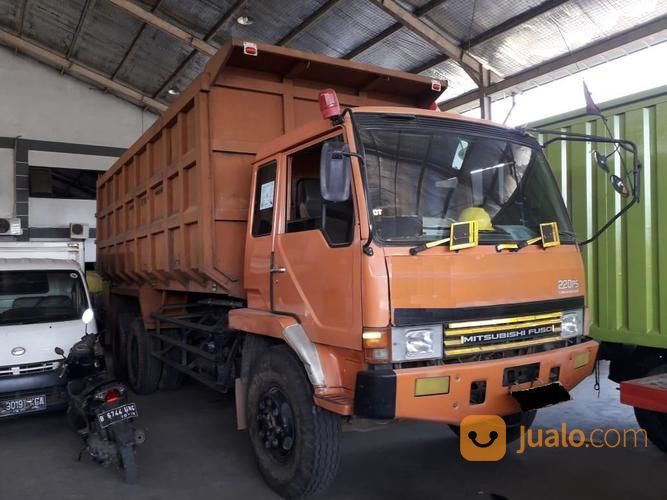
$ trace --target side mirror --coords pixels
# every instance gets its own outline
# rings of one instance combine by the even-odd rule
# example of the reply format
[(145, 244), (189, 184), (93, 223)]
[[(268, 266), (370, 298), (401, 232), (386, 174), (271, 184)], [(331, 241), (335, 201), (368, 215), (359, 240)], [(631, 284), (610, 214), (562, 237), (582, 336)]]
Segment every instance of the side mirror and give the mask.
[(89, 308), (84, 311), (84, 312), (82, 316), (82, 320), (84, 324), (88, 324), (93, 320), (94, 316), (93, 310)]
[(60, 356), (64, 356), (64, 350), (60, 347), (55, 347), (54, 351), (55, 351), (56, 354)]
[(627, 185), (623, 179), (616, 175), (611, 175), (610, 178), (611, 185), (618, 194), (627, 199), (630, 195), (630, 191)]
[(597, 151), (593, 151), (593, 155), (596, 163), (598, 167), (607, 173), (611, 172), (610, 171), (608, 165), (608, 160), (607, 156), (603, 155)]
[(320, 185), (321, 195), (324, 200), (332, 202), (340, 202), (347, 201), (350, 197), (351, 163), (349, 149), (347, 145), (336, 142), (325, 142), (322, 147), (320, 163)]

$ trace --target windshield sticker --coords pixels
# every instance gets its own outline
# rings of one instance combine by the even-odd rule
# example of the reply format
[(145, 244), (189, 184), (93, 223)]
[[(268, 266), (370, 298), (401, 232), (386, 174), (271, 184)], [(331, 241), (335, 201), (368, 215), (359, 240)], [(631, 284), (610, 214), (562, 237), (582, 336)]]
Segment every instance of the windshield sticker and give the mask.
[(264, 210), (273, 207), (274, 189), (275, 181), (272, 181), (262, 184), (261, 188), (260, 199), (260, 205), (259, 209)]
[(75, 273), (70, 273), (70, 277), (73, 279), (77, 279), (78, 277), (79, 276)]
[(460, 170), (462, 166), (469, 144), (467, 140), (459, 139), (458, 146), (452, 161), (452, 168), (456, 170)]

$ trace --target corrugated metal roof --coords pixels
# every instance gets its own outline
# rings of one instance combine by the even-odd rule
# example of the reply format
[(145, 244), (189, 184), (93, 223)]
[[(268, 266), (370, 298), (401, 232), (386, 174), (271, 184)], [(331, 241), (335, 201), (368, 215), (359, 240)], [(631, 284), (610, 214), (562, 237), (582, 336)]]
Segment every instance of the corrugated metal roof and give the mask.
[[(475, 83), (457, 64), (443, 56), (434, 44), (400, 24), (378, 4), (369, 0), (154, 0), (134, 0), (135, 4), (188, 33), (217, 47), (231, 36), (260, 42), (277, 43), (290, 33), (287, 46), (338, 57), (354, 54), (354, 60), (406, 71), (420, 72), (450, 81), (445, 97), (452, 97), (475, 88)], [(426, 25), (488, 64), (505, 78), (568, 52), (667, 14), (667, 0), (465, 0), (395, 0), (409, 12), (424, 13), (420, 18)], [(148, 96), (169, 102), (168, 88), (182, 90), (202, 69), (209, 57), (180, 40), (152, 26), (106, 0), (0, 0), (0, 29), (54, 52)], [(253, 17), (254, 24), (243, 26), (235, 21), (241, 14)]]

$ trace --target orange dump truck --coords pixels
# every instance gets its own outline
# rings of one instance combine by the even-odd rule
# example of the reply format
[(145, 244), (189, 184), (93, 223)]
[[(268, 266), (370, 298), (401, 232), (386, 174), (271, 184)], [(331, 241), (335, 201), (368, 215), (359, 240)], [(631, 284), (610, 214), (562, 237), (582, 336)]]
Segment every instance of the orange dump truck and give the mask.
[(278, 47), (232, 41), (222, 48), (193, 83), (98, 182), (97, 270), (111, 283), (110, 340), (117, 369), (138, 393), (177, 388), (185, 375), (219, 391), (235, 390), (240, 428), (247, 426), (260, 470), (270, 486), (284, 497), (304, 497), (322, 490), (334, 477), (339, 463), (341, 423), (344, 419), (424, 419), (456, 427), (467, 414), (502, 415), (511, 427), (531, 423), (536, 408), (568, 399), (568, 391), (592, 372), (598, 344), (587, 336), (583, 261), (558, 187), (537, 141), (525, 133), (486, 122), (428, 110), (447, 84), (417, 76)]

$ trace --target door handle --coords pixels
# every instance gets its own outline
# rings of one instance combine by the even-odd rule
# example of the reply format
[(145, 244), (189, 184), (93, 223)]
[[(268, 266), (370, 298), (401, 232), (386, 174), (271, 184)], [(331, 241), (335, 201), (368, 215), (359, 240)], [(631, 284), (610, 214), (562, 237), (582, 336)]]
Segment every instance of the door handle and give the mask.
[(270, 271), (271, 274), (278, 273), (286, 273), (287, 271), (285, 267), (281, 267), (277, 268), (271, 268)]

